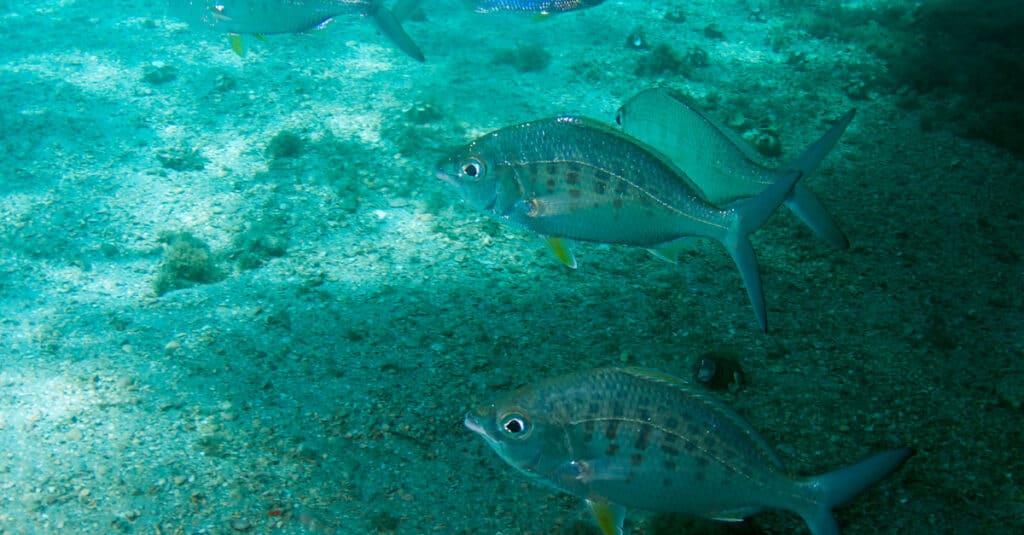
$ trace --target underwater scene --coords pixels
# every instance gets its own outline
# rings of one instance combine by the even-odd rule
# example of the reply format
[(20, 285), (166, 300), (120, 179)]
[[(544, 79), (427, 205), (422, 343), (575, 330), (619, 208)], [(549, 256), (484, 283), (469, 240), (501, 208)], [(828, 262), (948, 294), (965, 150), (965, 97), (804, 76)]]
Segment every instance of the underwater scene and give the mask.
[(1024, 534), (1024, 12), (1018, 0), (48, 0), (0, 0), (0, 492), (0, 533), (601, 535), (920, 534)]

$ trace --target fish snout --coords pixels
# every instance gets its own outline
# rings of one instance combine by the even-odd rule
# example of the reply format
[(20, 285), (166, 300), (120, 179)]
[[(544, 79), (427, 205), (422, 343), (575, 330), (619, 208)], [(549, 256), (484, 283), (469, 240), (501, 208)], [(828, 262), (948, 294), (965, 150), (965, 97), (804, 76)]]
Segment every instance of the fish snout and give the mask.
[(458, 184), (455, 177), (444, 169), (443, 167), (439, 167), (435, 169), (435, 177), (448, 184), (454, 186), (458, 186)]
[(483, 436), (486, 436), (486, 433), (481, 424), (479, 423), (474, 415), (474, 411), (470, 411), (465, 414), (464, 420), (464, 424), (467, 428), (476, 433)]

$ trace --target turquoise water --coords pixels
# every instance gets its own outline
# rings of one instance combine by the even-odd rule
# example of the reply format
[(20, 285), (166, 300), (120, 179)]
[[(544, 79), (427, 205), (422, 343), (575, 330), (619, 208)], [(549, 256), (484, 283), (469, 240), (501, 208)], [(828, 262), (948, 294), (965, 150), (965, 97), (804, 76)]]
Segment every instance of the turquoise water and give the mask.
[[(459, 0), (428, 0), (402, 25), (427, 58), (423, 64), (402, 53), (365, 18), (347, 14), (316, 32), (248, 38), (244, 57), (233, 52), (225, 35), (180, 20), (162, 1), (0, 2), (0, 385), (0, 533), (599, 533), (579, 501), (524, 479), (462, 424), (465, 412), (519, 386), (575, 370), (612, 365), (644, 366), (690, 379), (703, 357), (737, 373), (708, 385), (757, 428), (793, 472), (817, 475), (875, 452), (909, 444), (918, 452), (901, 470), (836, 512), (844, 533), (1013, 533), (1024, 529), (1020, 411), (1024, 397), (1021, 235), (1021, 13), (1014, 2), (680, 2), (609, 0), (593, 8), (550, 16), (475, 14)], [(772, 165), (794, 156), (852, 107), (858, 115), (820, 168), (805, 180), (851, 240), (850, 249), (834, 250), (783, 209), (752, 237), (764, 287), (770, 333), (760, 333), (732, 259), (714, 241), (695, 241), (676, 266), (624, 245), (571, 244), (580, 267), (568, 271), (538, 237), (478, 213), (435, 176), (435, 165), (453, 148), (501, 127), (560, 114), (581, 114), (613, 125), (617, 109), (629, 96), (653, 86), (672, 86), (761, 149)], [(789, 512), (769, 512), (734, 525), (630, 510), (626, 533), (803, 533), (803, 521)]]

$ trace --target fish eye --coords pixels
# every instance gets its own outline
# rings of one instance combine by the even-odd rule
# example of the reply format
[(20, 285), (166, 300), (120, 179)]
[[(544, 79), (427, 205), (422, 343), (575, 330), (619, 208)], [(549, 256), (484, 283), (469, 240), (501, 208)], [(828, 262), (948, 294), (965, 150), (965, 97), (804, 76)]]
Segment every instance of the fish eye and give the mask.
[(622, 125), (623, 113), (621, 109), (617, 111), (615, 119), (616, 124), (620, 126)]
[(505, 434), (515, 438), (524, 438), (529, 435), (531, 430), (528, 419), (523, 415), (519, 413), (508, 413), (500, 421), (501, 428)]
[(471, 179), (479, 179), (485, 174), (485, 166), (481, 161), (474, 158), (467, 160), (461, 164), (460, 168), (462, 175)]

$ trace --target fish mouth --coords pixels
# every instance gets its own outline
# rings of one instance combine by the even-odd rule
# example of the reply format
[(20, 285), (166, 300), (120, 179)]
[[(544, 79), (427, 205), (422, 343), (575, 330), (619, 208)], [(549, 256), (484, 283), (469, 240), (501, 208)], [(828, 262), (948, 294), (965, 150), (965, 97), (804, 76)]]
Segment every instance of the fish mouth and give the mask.
[(454, 176), (447, 172), (442, 168), (438, 167), (435, 171), (435, 177), (446, 183), (450, 184), (451, 186), (458, 187), (457, 183)]
[(464, 418), (464, 425), (472, 431), (482, 436), (486, 437), (487, 435), (484, 429), (476, 420), (473, 416), (473, 412), (467, 412)]

